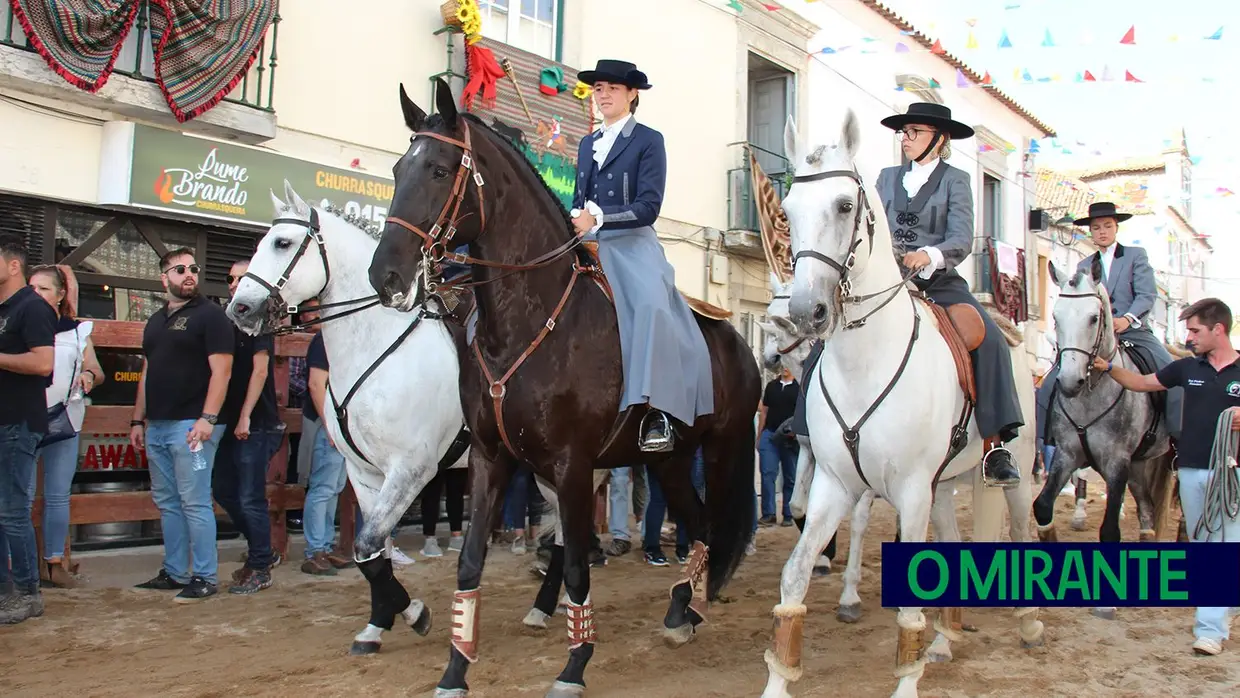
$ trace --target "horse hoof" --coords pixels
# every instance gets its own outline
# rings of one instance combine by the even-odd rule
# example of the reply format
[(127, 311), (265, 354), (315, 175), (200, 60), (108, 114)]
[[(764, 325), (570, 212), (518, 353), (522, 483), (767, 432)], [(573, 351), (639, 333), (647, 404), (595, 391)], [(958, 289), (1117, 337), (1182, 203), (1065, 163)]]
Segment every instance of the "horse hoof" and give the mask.
[(537, 608), (531, 608), (525, 617), (522, 621), (525, 627), (544, 630), (548, 628), (547, 623), (549, 616)]
[(1044, 646), (1045, 642), (1043, 637), (1039, 637), (1038, 639), (1030, 641), (1022, 640), (1021, 643), (1021, 647), (1024, 649), (1031, 649), (1040, 647)]
[(584, 695), (585, 689), (583, 685), (567, 683), (560, 681), (555, 681), (547, 693), (545, 698), (571, 698)]
[(676, 649), (685, 645), (692, 641), (695, 637), (695, 629), (692, 623), (687, 623), (677, 628), (665, 628), (663, 632), (664, 643), (671, 649)]
[(1086, 528), (1086, 520), (1084, 519), (1076, 520), (1078, 519), (1073, 519), (1070, 524), (1071, 529), (1075, 531), (1084, 531)]
[(446, 689), (437, 687), (433, 695), (433, 698), (467, 698), (469, 693), (467, 688)]
[(859, 622), (862, 616), (862, 607), (860, 603), (855, 604), (841, 605), (837, 611), (837, 619), (841, 622), (850, 624)]
[(380, 652), (381, 646), (381, 642), (365, 641), (354, 641), (351, 646), (350, 651), (350, 655), (355, 656), (364, 656), (373, 655)]
[(419, 616), (409, 625), (417, 635), (425, 637), (430, 632), (432, 625), (432, 615), (429, 607), (423, 606)]
[(1104, 620), (1108, 620), (1112, 621), (1116, 619), (1116, 608), (1095, 608), (1090, 611), (1094, 616)]
[(945, 652), (931, 651), (927, 651), (926, 656), (929, 663), (948, 663), (952, 661), (953, 657), (950, 651)]

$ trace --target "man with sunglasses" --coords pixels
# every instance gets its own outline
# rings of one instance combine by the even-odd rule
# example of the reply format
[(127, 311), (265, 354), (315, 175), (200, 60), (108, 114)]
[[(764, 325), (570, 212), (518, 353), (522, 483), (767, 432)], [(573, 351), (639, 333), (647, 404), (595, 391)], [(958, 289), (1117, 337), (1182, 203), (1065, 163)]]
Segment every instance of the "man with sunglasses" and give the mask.
[(192, 603), (216, 595), (218, 580), (218, 553), (216, 545), (216, 521), (212, 503), (211, 474), (215, 455), (227, 426), (218, 417), (226, 396), (233, 360), (234, 328), (219, 305), (200, 295), (198, 280), (200, 268), (191, 249), (177, 248), (160, 257), (161, 281), (167, 293), (167, 305), (149, 318), (143, 334), (144, 363), (131, 425), (130, 441), (135, 448), (146, 448), (150, 469), (152, 496), (160, 512), (165, 547), (164, 564), (158, 575), (138, 588), (180, 591), (175, 600), (179, 603)]
[[(285, 428), (279, 416), (271, 358), (274, 354), (274, 339), (272, 335), (253, 337), (234, 327), (233, 367), (219, 421), (227, 426), (221, 438), (215, 461), (213, 489), (215, 499), (228, 514), (234, 525), (247, 539), (248, 548), (243, 567), (234, 572), (229, 592), (233, 594), (254, 594), (273, 585), (270, 570), (278, 560), (272, 548), (266, 484), (267, 464), (281, 444)], [(235, 295), (239, 282), (248, 270), (249, 260), (234, 262), (227, 277), (230, 295)]]

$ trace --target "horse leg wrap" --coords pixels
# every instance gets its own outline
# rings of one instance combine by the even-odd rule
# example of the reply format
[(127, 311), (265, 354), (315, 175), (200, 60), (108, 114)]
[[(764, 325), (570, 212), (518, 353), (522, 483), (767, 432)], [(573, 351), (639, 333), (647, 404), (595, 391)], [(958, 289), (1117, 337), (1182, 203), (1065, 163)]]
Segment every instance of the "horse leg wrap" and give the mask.
[(1059, 542), (1058, 539), (1056, 530), (1053, 523), (1043, 526), (1038, 524), (1038, 537), (1040, 542)]
[(389, 557), (379, 555), (367, 560), (358, 562), (358, 567), (371, 585), (371, 597), (372, 607), (370, 624), (385, 630), (391, 630), (396, 615), (402, 612), (409, 607), (411, 600), (406, 590), (394, 576), (392, 563)]
[(952, 642), (963, 642), (965, 638), (963, 634), (963, 608), (959, 607), (949, 607), (941, 609), (940, 617), (935, 621), (934, 629)]
[(569, 645), (570, 652), (586, 644), (594, 644), (596, 640), (596, 628), (594, 620), (594, 608), (588, 595), (586, 600), (580, 605), (574, 603), (570, 600), (566, 607)]
[(772, 648), (765, 653), (765, 659), (770, 670), (790, 682), (798, 681), (802, 675), (801, 658), (803, 622), (807, 612), (806, 605), (781, 605), (774, 606), (773, 612), (774, 620), (774, 630)]
[(1015, 609), (1015, 613), (1020, 623), (1019, 632), (1023, 647), (1028, 648), (1039, 646), (1043, 644), (1044, 630), (1044, 624), (1038, 619), (1039, 609), (1035, 607), (1019, 607)]
[(900, 625), (898, 637), (895, 674), (897, 678), (902, 678), (918, 671), (924, 663), (924, 653), (925, 647), (924, 632), (925, 626), (924, 617), (920, 617), (919, 621), (909, 622), (901, 618), (902, 614), (897, 614), (897, 621)]
[(478, 623), (480, 608), (480, 588), (466, 591), (455, 591), (452, 606), (452, 635), (451, 644), (468, 662), (473, 663), (478, 660)]
[(707, 598), (707, 566), (709, 548), (700, 541), (695, 541), (683, 571), (684, 577), (679, 580), (672, 586), (673, 590), (682, 584), (689, 583), (692, 594), (688, 607), (704, 622), (709, 606)]
[(1157, 536), (1156, 531), (1150, 529), (1143, 529), (1139, 531), (1139, 542), (1157, 542)]

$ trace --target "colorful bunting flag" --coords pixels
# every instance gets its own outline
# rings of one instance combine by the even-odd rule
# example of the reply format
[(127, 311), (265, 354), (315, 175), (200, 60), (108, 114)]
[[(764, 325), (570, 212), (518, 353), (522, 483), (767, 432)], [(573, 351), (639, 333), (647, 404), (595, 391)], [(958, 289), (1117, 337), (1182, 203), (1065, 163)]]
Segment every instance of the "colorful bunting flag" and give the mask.
[(958, 67), (956, 70), (956, 88), (965, 88), (969, 87), (970, 83), (964, 73)]
[(1083, 75), (1083, 81), (1096, 81), (1096, 79), (1090, 71), (1086, 70)]
[(1049, 28), (1046, 28), (1045, 31), (1044, 38), (1041, 45), (1044, 47), (1055, 47)]
[(1083, 81), (1083, 76), (1081, 72), (1077, 72), (1075, 75), (1074, 81), (1079, 83)]
[(936, 89), (941, 88), (941, 84), (934, 78), (930, 78), (929, 83), (929, 88)]
[(821, 49), (819, 53), (826, 54), (834, 54), (837, 52), (835, 49), (828, 46)]
[(1131, 72), (1126, 70), (1125, 73), (1125, 82), (1142, 83), (1143, 81), (1133, 76)]
[(740, 0), (729, 0), (727, 7), (734, 10), (739, 14), (743, 11), (743, 7), (739, 1)]
[(902, 42), (897, 42), (895, 45), (895, 53), (908, 53), (910, 50), (908, 46)]
[(1012, 44), (1005, 29), (1003, 29), (999, 43), (997, 48), (1012, 48)]
[(1122, 44), (1131, 45), (1135, 45), (1135, 25), (1133, 25), (1124, 35), (1120, 42)]
[(993, 81), (988, 71), (984, 75), (982, 81), (982, 85), (992, 85)]
[(1201, 160), (1201, 156), (1192, 156), (1189, 158), (1192, 165), (1196, 165), (1200, 164)]
[(1031, 139), (1030, 142), (1029, 151), (1027, 152), (1034, 153), (1040, 153), (1040, 146), (1037, 139)]
[(1214, 40), (1216, 41), (1221, 40), (1223, 32), (1224, 27), (1220, 26), (1213, 34), (1205, 38), (1208, 40)]
[(966, 49), (976, 49), (979, 47), (975, 35), (971, 29), (968, 34), (966, 45)]
[(1032, 76), (1028, 69), (1026, 69), (1022, 72), (1021, 77), (1024, 81), (1029, 82), (1033, 80)]
[(941, 55), (946, 53), (940, 41), (936, 39), (932, 46), (930, 50), (933, 54)]
[(766, 10), (771, 11), (777, 11), (781, 9), (781, 7), (777, 5), (766, 3), (760, 3)]

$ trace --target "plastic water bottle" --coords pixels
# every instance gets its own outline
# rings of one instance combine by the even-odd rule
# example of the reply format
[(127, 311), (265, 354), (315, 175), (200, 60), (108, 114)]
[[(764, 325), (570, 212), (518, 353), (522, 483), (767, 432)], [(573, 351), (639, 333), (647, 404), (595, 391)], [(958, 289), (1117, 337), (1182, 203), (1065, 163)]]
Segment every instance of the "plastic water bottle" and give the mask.
[(206, 459), (202, 452), (203, 446), (201, 442), (193, 439), (190, 443), (189, 448), (192, 458), (192, 469), (195, 471), (201, 471), (207, 469), (207, 464)]

